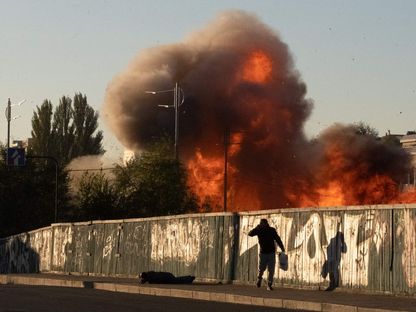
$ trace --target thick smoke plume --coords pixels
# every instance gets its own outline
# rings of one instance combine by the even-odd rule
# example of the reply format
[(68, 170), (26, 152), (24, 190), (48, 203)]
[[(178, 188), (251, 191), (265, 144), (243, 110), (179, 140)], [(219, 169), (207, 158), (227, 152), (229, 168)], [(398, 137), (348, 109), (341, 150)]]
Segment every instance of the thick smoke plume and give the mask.
[[(226, 145), (228, 153), (228, 180), (227, 197), (229, 210), (252, 210), (284, 207), (329, 204), (356, 204), (391, 201), (398, 193), (398, 180), (409, 167), (408, 156), (397, 149), (389, 148), (368, 138), (356, 135), (353, 128), (346, 126), (337, 126), (326, 131), (318, 141), (308, 142), (304, 137), (303, 126), (312, 109), (312, 102), (305, 98), (306, 88), (294, 66), (287, 46), (282, 42), (277, 34), (251, 14), (239, 11), (230, 11), (221, 14), (206, 28), (192, 34), (181, 43), (156, 47), (141, 52), (123, 73), (114, 78), (108, 88), (103, 112), (110, 126), (123, 145), (130, 149), (139, 150), (165, 133), (172, 133), (174, 128), (173, 110), (158, 105), (173, 105), (173, 93), (147, 94), (147, 90), (154, 91), (172, 89), (177, 81), (184, 91), (186, 101), (180, 106), (179, 127), (179, 154), (189, 171), (189, 184), (200, 197), (201, 203), (207, 201), (221, 210), (223, 191), (224, 153)], [(372, 190), (364, 191), (367, 180), (375, 184)], [(380, 193), (373, 201), (367, 193), (374, 191)], [(359, 190), (355, 193), (347, 183), (358, 186)], [(361, 172), (353, 173), (357, 168)]]

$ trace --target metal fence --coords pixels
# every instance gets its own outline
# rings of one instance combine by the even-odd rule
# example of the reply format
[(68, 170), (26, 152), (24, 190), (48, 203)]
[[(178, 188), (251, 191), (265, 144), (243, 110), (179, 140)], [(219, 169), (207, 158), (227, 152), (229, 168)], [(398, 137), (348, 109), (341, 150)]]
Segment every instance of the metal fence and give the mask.
[[(150, 270), (171, 272), (177, 275), (194, 275), (201, 279), (227, 282), (252, 283), (256, 280), (258, 255), (257, 239), (247, 236), (248, 231), (259, 223), (260, 218), (267, 218), (270, 224), (276, 228), (285, 245), (289, 260), (289, 270), (283, 271), (276, 267), (276, 283), (301, 287), (327, 287), (329, 277), (323, 278), (328, 261), (336, 261), (339, 268), (340, 286), (346, 288), (358, 288), (370, 291), (416, 295), (416, 205), (364, 206), (310, 209), (288, 209), (238, 213), (198, 214), (153, 218), (54, 224), (46, 228), (5, 238), (0, 240), (0, 273), (51, 272), (116, 276), (137, 276), (140, 272)], [(338, 246), (337, 233), (341, 233), (344, 247)]]

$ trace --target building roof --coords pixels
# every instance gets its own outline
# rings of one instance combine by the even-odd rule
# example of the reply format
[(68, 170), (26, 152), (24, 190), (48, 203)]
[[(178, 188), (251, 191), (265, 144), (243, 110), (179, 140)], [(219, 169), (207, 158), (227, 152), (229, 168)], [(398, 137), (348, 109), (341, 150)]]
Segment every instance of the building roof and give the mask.
[(415, 142), (416, 145), (416, 134), (412, 134), (410, 135), (405, 135), (400, 139), (400, 143), (411, 142)]

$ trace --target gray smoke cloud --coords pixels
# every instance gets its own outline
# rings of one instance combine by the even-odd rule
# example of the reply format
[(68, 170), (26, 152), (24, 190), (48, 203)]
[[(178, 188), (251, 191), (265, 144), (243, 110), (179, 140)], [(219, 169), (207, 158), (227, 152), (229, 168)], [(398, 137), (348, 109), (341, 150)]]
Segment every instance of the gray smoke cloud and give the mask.
[(82, 156), (72, 159), (71, 161), (65, 168), (69, 173), (69, 188), (71, 193), (75, 194), (79, 189), (81, 178), (86, 174), (103, 174), (107, 179), (112, 180), (114, 176), (111, 170), (106, 170), (115, 166), (112, 160), (108, 159), (101, 155), (85, 155), (87, 156)]
[[(271, 29), (262, 23), (253, 15), (239, 11), (229, 11), (221, 14), (204, 29), (192, 34), (181, 43), (150, 48), (138, 54), (125, 71), (116, 77), (108, 87), (104, 107), (104, 114), (111, 128), (123, 145), (131, 149), (139, 149), (164, 132), (171, 132), (173, 128), (172, 111), (158, 107), (158, 104), (172, 104), (174, 96), (170, 93), (154, 95), (145, 94), (145, 90), (161, 90), (172, 89), (175, 82), (179, 82), (185, 93), (186, 99), (182, 107), (180, 126), (181, 141), (192, 141), (192, 150), (202, 138), (221, 138), (225, 127), (229, 126), (235, 130), (247, 130), (252, 120), (258, 118), (268, 118), (263, 113), (262, 106), (269, 105), (271, 115), (257, 135), (265, 137), (270, 133), (286, 133), (290, 136), (296, 136), (302, 128), (303, 123), (311, 110), (311, 103), (304, 100), (306, 89), (305, 85), (299, 81), (298, 75), (293, 69), (292, 61), (286, 46)], [(272, 81), (266, 85), (262, 85), (240, 81), (237, 76), (243, 64), (252, 52), (258, 50), (265, 52), (273, 61)], [(282, 119), (281, 114), (283, 110), (288, 116), (291, 126), (287, 128), (287, 121)], [(259, 96), (259, 103), (253, 103), (248, 99)], [(181, 150), (187, 150), (189, 145), (181, 142)], [(260, 103), (262, 99), (272, 102), (264, 104)]]
[[(145, 92), (172, 89), (177, 81), (185, 92), (185, 101), (180, 108), (179, 137), (179, 152), (181, 160), (186, 163), (194, 158), (196, 152), (200, 152), (204, 157), (222, 159), (224, 151), (223, 145), (225, 129), (229, 129), (231, 134), (230, 153), (229, 199), (233, 210), (250, 210), (302, 205), (304, 197), (314, 197), (314, 187), (323, 187), (327, 182), (317, 180), (317, 173), (328, 179), (342, 179), (342, 168), (337, 171), (338, 177), (330, 176), (331, 169), (324, 163), (327, 147), (351, 131), (330, 130), (324, 134), (322, 141), (308, 142), (304, 137), (303, 126), (313, 107), (312, 102), (306, 98), (306, 87), (295, 68), (287, 45), (281, 41), (278, 34), (260, 21), (255, 15), (240, 11), (228, 11), (220, 14), (203, 29), (193, 33), (180, 43), (155, 47), (140, 52), (126, 70), (113, 79), (107, 89), (104, 107), (104, 115), (110, 127), (123, 145), (132, 150), (139, 150), (165, 133), (173, 134), (174, 125), (173, 110), (159, 107), (159, 105), (173, 105), (173, 93), (167, 93), (152, 95)], [(364, 159), (371, 163), (364, 154), (369, 150), (360, 145), (352, 156), (358, 161)], [(407, 167), (406, 156), (401, 155), (405, 165), (396, 170), (389, 165), (388, 173), (403, 172), (403, 167)], [(371, 149), (371, 155), (377, 155), (378, 151), (386, 152), (383, 148), (377, 145)], [(386, 156), (390, 163), (396, 152), (392, 152)], [(375, 169), (384, 164), (384, 160), (371, 167)], [(349, 146), (347, 139), (340, 140)]]
[[(238, 172), (233, 181), (234, 193), (251, 186), (243, 181), (271, 181), (270, 186), (256, 188), (257, 196), (265, 200), (271, 197), (280, 204), (285, 194), (274, 186), (276, 167), (281, 175), (287, 174), (295, 168), (299, 160), (293, 157), (299, 145), (304, 145), (303, 125), (311, 110), (313, 104), (305, 99), (306, 87), (295, 70), (288, 48), (274, 31), (258, 20), (256, 16), (242, 11), (228, 11), (221, 14), (203, 29), (192, 34), (181, 43), (156, 47), (140, 52), (124, 72), (115, 77), (108, 87), (104, 107), (104, 115), (118, 139), (129, 149), (138, 150), (164, 133), (172, 133), (174, 126), (173, 110), (160, 108), (159, 104), (172, 105), (173, 95), (169, 93), (153, 95), (145, 94), (147, 90), (171, 90), (177, 81), (185, 92), (185, 101), (181, 107), (179, 128), (180, 132), (179, 149), (181, 159), (186, 162), (198, 149), (206, 156), (221, 156), (223, 152), (222, 144), (225, 129), (229, 127), (231, 134), (241, 132), (243, 136), (238, 143), (241, 152), (230, 158), (230, 163)], [(245, 77), (245, 65), (252, 55), (258, 52), (266, 55), (272, 66), (267, 81), (258, 81)]]

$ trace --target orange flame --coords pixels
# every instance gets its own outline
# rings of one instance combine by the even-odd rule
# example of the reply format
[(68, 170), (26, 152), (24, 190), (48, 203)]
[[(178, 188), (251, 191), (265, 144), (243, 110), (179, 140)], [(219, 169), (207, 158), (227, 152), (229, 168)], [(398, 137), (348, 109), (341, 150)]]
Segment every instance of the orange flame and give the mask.
[(249, 58), (244, 65), (243, 70), (243, 76), (242, 74), (243, 79), (249, 82), (260, 83), (265, 83), (270, 80), (272, 72), (272, 68), (273, 68), (271, 59), (262, 51), (257, 50), (251, 53)]
[[(282, 190), (279, 204), (294, 207), (360, 205), (368, 204), (405, 203), (416, 202), (416, 191), (400, 192), (399, 182), (381, 169), (374, 168), (371, 157), (365, 157), (366, 153), (374, 153), (374, 150), (364, 148), (368, 142), (352, 133), (335, 132), (335, 135), (324, 138), (321, 144), (318, 164), (306, 175), (284, 177), (282, 181), (275, 181), (278, 188)], [(246, 138), (243, 132), (232, 133), (228, 147), (228, 169), (227, 210), (232, 211), (268, 209), (266, 197), (270, 200), (270, 204), (273, 208), (273, 196), (264, 195), (264, 189), (273, 191), (269, 186), (275, 182), (265, 181), (256, 181), (256, 176), (246, 176), (248, 172), (239, 171), (241, 164), (232, 162), (240, 161), (241, 144), (249, 142), (249, 146), (259, 153), (269, 153), (274, 148), (290, 148), (290, 142), (285, 135), (296, 132), (295, 115), (289, 106), (275, 104), (272, 98), (260, 96), (256, 93), (249, 93), (241, 99), (239, 103), (249, 116), (250, 120), (245, 124), (250, 136)], [(219, 211), (223, 209), (224, 189), (224, 155), (219, 152), (206, 156), (198, 149), (187, 164), (188, 174), (188, 185), (200, 197), (201, 211), (205, 203), (208, 203), (211, 211)], [(266, 53), (260, 50), (255, 50), (249, 54), (238, 73), (237, 82), (261, 84), (267, 84), (272, 81), (273, 61)]]
[(370, 171), (371, 164), (363, 160), (354, 163), (354, 155), (350, 155), (346, 152), (349, 148), (338, 142), (331, 142), (325, 149), (325, 153), (324, 160), (318, 169), (316, 180), (312, 182), (304, 182), (301, 178), (297, 181), (287, 185), (286, 195), (297, 207), (320, 206), (332, 206), (355, 205), (396, 203), (407, 203), (416, 202), (416, 190), (409, 190), (401, 193), (399, 184), (391, 176)]
[(220, 210), (222, 200), (221, 196), (223, 192), (224, 162), (222, 158), (216, 157), (204, 157), (199, 149), (197, 150), (194, 158), (190, 159), (187, 164), (188, 174), (188, 185), (199, 197), (201, 206), (205, 203), (210, 203), (212, 210)]
[(399, 195), (397, 199), (393, 202), (391, 203), (416, 203), (416, 187), (413, 187), (400, 194)]

